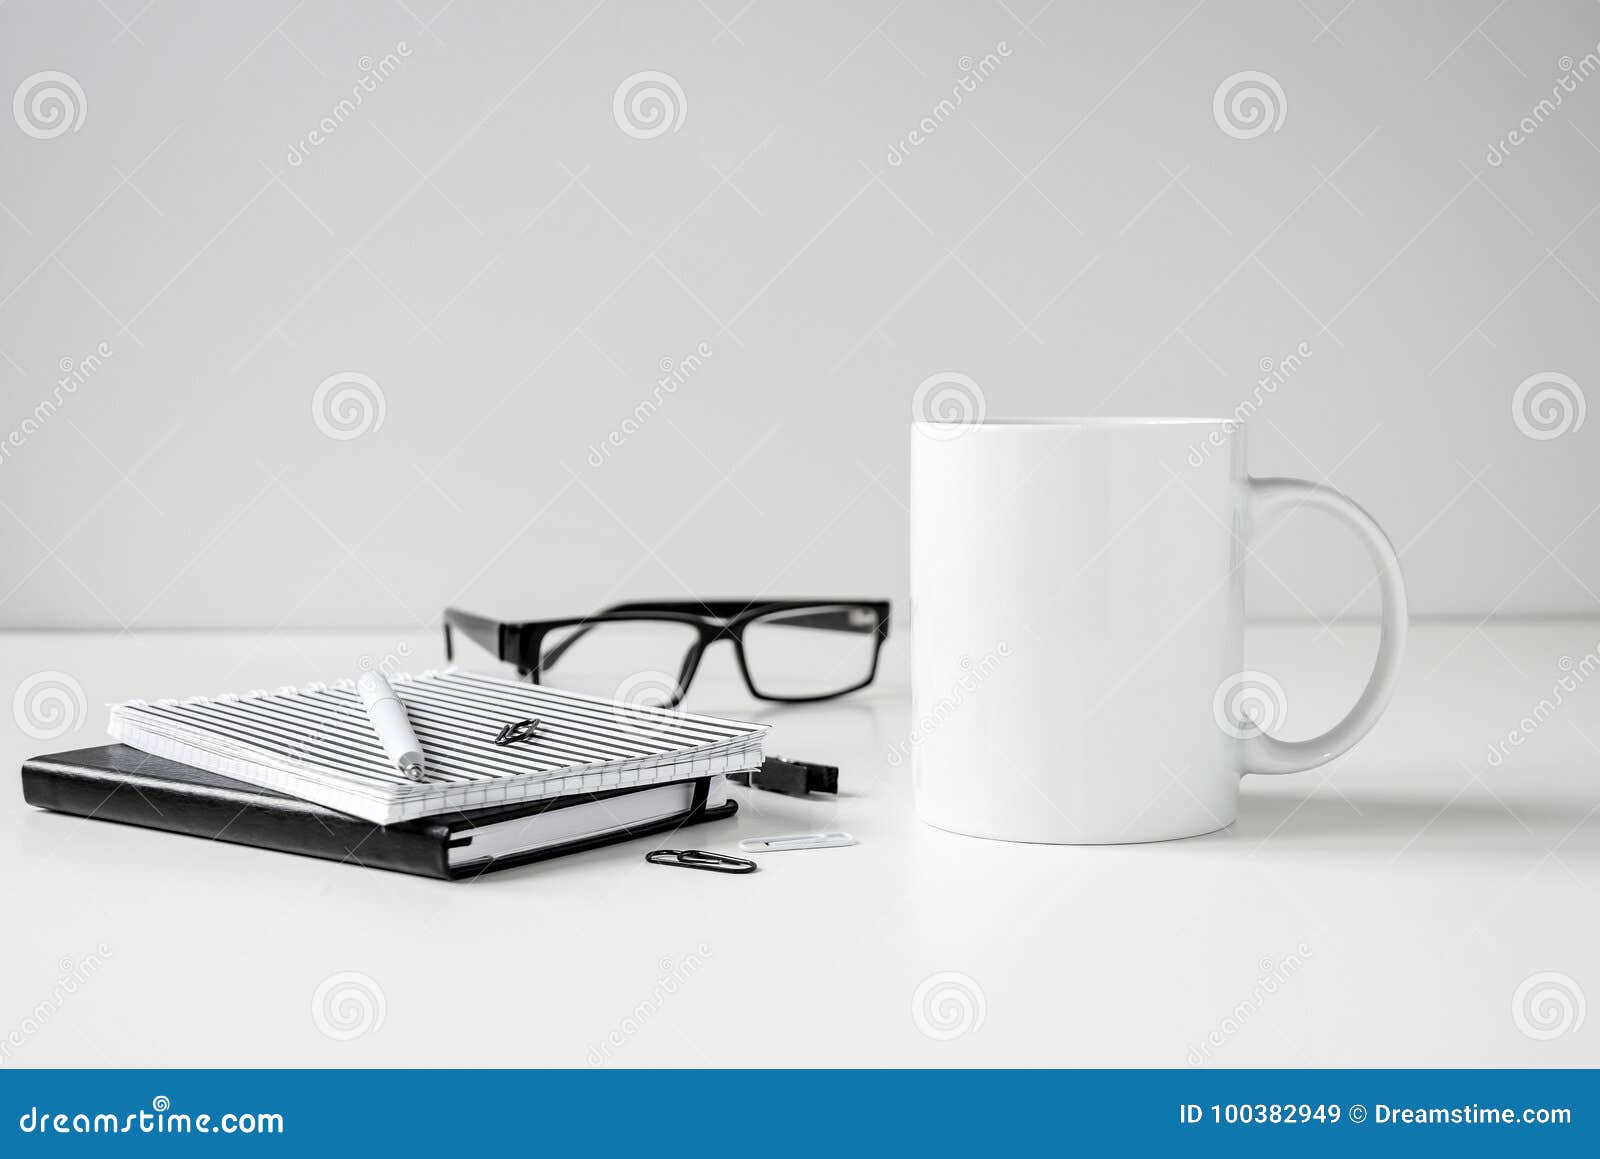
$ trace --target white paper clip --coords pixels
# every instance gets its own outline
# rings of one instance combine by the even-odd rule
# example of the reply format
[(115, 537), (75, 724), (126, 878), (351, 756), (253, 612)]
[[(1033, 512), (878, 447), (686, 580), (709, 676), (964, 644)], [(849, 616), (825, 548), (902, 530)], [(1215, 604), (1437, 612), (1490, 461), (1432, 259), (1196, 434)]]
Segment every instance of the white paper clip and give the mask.
[(747, 853), (834, 848), (855, 845), (858, 841), (851, 835), (844, 832), (795, 834), (743, 839), (738, 844), (740, 850)]

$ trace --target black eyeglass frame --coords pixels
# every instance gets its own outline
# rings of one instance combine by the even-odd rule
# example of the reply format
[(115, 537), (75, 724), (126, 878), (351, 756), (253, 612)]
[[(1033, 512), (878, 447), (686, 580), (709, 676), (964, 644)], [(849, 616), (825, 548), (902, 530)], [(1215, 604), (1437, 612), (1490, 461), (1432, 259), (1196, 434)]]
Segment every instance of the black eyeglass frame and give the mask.
[[(779, 703), (805, 703), (825, 701), (856, 692), (874, 682), (883, 645), (890, 630), (891, 604), (888, 600), (854, 599), (806, 599), (750, 600), (731, 599), (706, 601), (692, 600), (629, 601), (588, 616), (517, 622), (500, 621), (455, 608), (446, 608), (443, 615), (446, 659), (454, 659), (453, 630), (458, 630), (501, 660), (516, 665), (520, 675), (538, 684), (542, 669), (550, 666), (590, 626), (608, 623), (638, 621), (685, 624), (696, 629), (698, 638), (688, 649), (678, 677), (676, 694), (667, 708), (682, 702), (707, 647), (723, 639), (733, 642), (738, 666), (749, 693), (758, 699)], [(748, 626), (777, 612), (834, 609), (870, 609), (874, 616), (872, 663), (864, 680), (832, 692), (800, 696), (783, 696), (761, 691), (752, 675), (745, 655), (744, 632)], [(543, 642), (551, 632), (578, 628), (546, 656)]]

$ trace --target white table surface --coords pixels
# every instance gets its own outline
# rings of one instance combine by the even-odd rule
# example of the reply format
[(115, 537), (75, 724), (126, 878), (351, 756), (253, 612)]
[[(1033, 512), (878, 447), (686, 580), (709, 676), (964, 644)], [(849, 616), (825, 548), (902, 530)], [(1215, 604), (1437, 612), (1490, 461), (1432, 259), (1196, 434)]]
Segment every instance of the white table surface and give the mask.
[[(646, 865), (658, 838), (454, 884), (41, 812), (24, 805), (16, 780), (0, 798), (0, 1035), (5, 1065), (521, 1065), (586, 1066), (601, 1052), (607, 1065), (1187, 1065), (1214, 1031), (1204, 1065), (1600, 1065), (1600, 1009), (1546, 1041), (1519, 1030), (1512, 997), (1530, 975), (1557, 971), (1600, 1004), (1600, 678), (1585, 683), (1498, 768), (1486, 755), (1600, 639), (1599, 621), (1416, 625), (1400, 691), (1385, 721), (1355, 753), (1313, 774), (1245, 781), (1240, 820), (1225, 833), (1163, 845), (1080, 848), (1000, 844), (934, 831), (914, 819), (908, 772), (885, 759), (908, 725), (906, 687), (894, 657), (880, 686), (841, 702), (771, 711), (728, 682), (719, 656), (688, 707), (773, 721), (772, 752), (839, 763), (843, 791), (836, 801), (746, 792), (739, 819), (697, 829), (687, 844), (730, 851), (741, 836), (841, 826), (861, 838), (857, 848), (768, 856), (754, 876), (723, 876)], [(30, 739), (5, 718), (4, 760), (15, 770), (27, 754), (100, 744), (106, 702), (332, 679), (405, 646), (415, 671), (440, 662), (437, 635), (9, 634), (0, 646), (0, 689), (7, 697), (37, 671), (71, 673), (89, 705), (81, 727), (49, 742)], [(1341, 713), (1361, 681), (1374, 643), (1370, 626), (1252, 628), (1246, 660), (1279, 676), (1290, 696), (1289, 732), (1306, 736)], [(320, 984), (342, 971), (363, 974), (381, 991), (382, 1022), (345, 1041), (322, 1032), (312, 1008)], [(912, 1009), (919, 985), (948, 972), (955, 1037), (927, 1035)], [(95, 953), (102, 962), (72, 993), (53, 994), (64, 965)], [(1301, 964), (1268, 994), (1257, 983), (1292, 954)], [(663, 995), (664, 970), (683, 977)]]

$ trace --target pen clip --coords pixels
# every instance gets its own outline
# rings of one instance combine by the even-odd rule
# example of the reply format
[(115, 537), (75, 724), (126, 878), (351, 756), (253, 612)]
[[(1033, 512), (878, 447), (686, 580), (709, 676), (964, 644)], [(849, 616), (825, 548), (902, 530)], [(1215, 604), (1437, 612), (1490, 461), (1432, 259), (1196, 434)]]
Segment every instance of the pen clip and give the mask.
[(508, 724), (502, 727), (495, 736), (493, 743), (499, 746), (505, 746), (531, 738), (541, 722), (536, 718), (529, 718)]
[(767, 852), (835, 848), (853, 845), (857, 843), (850, 833), (835, 831), (831, 832), (780, 835), (776, 836), (743, 839), (738, 843), (742, 852)]
[(723, 855), (701, 850), (679, 850), (664, 849), (652, 851), (646, 855), (647, 862), (722, 873), (743, 874), (754, 872), (757, 868), (755, 862), (740, 858)]

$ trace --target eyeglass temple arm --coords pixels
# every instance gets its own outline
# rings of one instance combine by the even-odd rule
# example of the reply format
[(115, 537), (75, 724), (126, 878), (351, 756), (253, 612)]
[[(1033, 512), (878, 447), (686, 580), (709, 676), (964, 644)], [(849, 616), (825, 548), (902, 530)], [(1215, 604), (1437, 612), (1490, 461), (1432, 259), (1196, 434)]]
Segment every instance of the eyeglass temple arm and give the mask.
[(869, 634), (878, 629), (879, 621), (875, 613), (868, 619), (857, 619), (855, 614), (862, 609), (856, 607), (833, 607), (814, 610), (799, 609), (775, 611), (765, 622), (771, 626), (804, 628), (865, 634)]
[(760, 599), (742, 600), (735, 599), (719, 600), (668, 599), (626, 601), (606, 607), (602, 612), (642, 612), (655, 611), (682, 612), (719, 618), (731, 618), (753, 607), (770, 601)]
[(777, 600), (767, 597), (756, 597), (745, 599), (729, 599), (707, 600), (680, 599), (627, 601), (606, 607), (601, 614), (615, 612), (640, 612), (657, 611), (686, 613), (723, 619), (732, 619), (752, 610), (760, 610), (774, 604), (797, 603), (821, 608), (836, 605), (858, 606), (871, 601), (849, 600)]
[(570, 647), (585, 635), (593, 630), (593, 625), (584, 625), (574, 630), (563, 640), (552, 647), (541, 656), (534, 658), (537, 662), (540, 671), (545, 671), (552, 667)]
[[(771, 610), (769, 623), (775, 626), (798, 627), (865, 634), (880, 628), (879, 614), (873, 605), (852, 601), (828, 602), (818, 600), (814, 608), (775, 608)], [(752, 610), (760, 611), (764, 600), (746, 600), (695, 601), (689, 600), (631, 601), (608, 606), (601, 613), (664, 611), (686, 612), (726, 619), (731, 619)], [(870, 612), (870, 619), (859, 616), (862, 611)], [(881, 625), (887, 627), (886, 616)], [(568, 643), (577, 638), (576, 633)]]
[[(771, 604), (793, 604), (802, 601), (753, 598), (704, 601), (694, 600), (670, 600), (630, 601), (608, 606), (601, 614), (617, 612), (655, 611), (687, 612), (730, 620), (752, 610), (763, 611)], [(847, 623), (851, 614), (863, 608), (872, 610), (877, 615), (876, 604), (872, 601), (853, 599), (832, 600), (818, 599), (793, 608), (773, 607), (770, 614), (784, 616), (799, 626), (832, 627), (838, 630), (865, 630), (860, 626)]]
[[(865, 634), (877, 630), (880, 624), (875, 612), (871, 623), (857, 622), (853, 615), (865, 605), (854, 604), (847, 606), (822, 606), (813, 612), (805, 609), (780, 610), (774, 614), (782, 617), (771, 622), (777, 626), (800, 627)], [(723, 618), (731, 618), (761, 604), (760, 600), (723, 600), (719, 601), (662, 600), (658, 601), (628, 601), (606, 606), (598, 614), (659, 611), (686, 612)], [(552, 668), (570, 648), (597, 625), (585, 625), (579, 627), (539, 658), (539, 665), (542, 670)]]
[(444, 612), (443, 621), (446, 660), (454, 659), (452, 628), (459, 629), (471, 640), (495, 655), (500, 660), (506, 659), (503, 646), (505, 625), (500, 621), (448, 607)]

